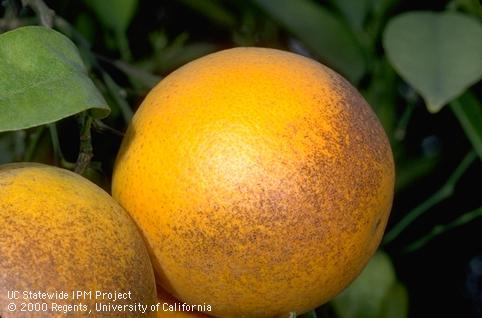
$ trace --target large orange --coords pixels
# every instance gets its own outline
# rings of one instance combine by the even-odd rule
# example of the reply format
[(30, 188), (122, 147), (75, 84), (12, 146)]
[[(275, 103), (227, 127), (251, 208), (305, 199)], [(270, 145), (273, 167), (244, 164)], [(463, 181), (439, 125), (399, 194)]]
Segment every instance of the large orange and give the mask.
[(376, 250), (384, 231), (392, 201), (394, 181), (394, 167), (390, 147), (383, 129), (369, 106), (355, 88), (334, 71), (308, 58), (279, 50), (256, 48), (237, 48), (212, 54), (185, 65), (161, 81), (149, 94), (134, 117), (118, 156), (113, 179), (113, 196), (131, 213), (146, 237), (160, 284), (179, 299), (192, 304), (210, 304), (216, 317), (272, 317), (292, 311), (302, 313), (331, 299), (357, 276)]

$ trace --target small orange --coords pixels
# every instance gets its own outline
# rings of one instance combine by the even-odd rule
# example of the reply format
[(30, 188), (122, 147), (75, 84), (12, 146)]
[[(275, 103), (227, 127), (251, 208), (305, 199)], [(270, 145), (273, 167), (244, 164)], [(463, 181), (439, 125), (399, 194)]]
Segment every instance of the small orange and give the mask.
[[(111, 196), (90, 181), (70, 171), (41, 164), (29, 163), (0, 165), (0, 317), (111, 317), (155, 317), (155, 313), (149, 311), (144, 314), (140, 311), (109, 311), (110, 304), (128, 308), (134, 304), (153, 305), (156, 300), (156, 287), (154, 273), (144, 241), (132, 219)], [(17, 291), (17, 298), (13, 300), (11, 293)]]

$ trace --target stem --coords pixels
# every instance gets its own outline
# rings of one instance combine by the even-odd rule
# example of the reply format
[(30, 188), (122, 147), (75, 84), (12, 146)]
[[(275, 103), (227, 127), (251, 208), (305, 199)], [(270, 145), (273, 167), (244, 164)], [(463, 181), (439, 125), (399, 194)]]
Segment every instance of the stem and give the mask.
[(452, 110), (464, 131), (465, 134), (482, 160), (482, 129), (480, 125), (482, 118), (482, 111), (481, 106), (476, 97), (469, 92), (466, 93), (449, 104)]
[(7, 0), (0, 4), (0, 8), (3, 7), (4, 9), (4, 14), (2, 18), (0, 20), (0, 33), (17, 28), (22, 25), (18, 18), (18, 9), (16, 4), (15, 1), (11, 0)]
[(121, 53), (121, 58), (126, 61), (130, 61), (132, 57), (132, 54), (130, 50), (129, 43), (129, 42), (125, 33), (125, 32), (120, 31), (116, 31), (115, 33), (115, 37), (119, 47), (120, 55)]
[(68, 22), (60, 16), (56, 15), (54, 18), (54, 24), (61, 32), (65, 34), (70, 38), (74, 40), (81, 48), (89, 52), (91, 47), (89, 42)]
[(414, 110), (415, 108), (415, 103), (408, 103), (397, 126), (394, 133), (395, 138), (400, 141), (404, 139), (406, 134), (406, 129), (411, 118)]
[(60, 144), (57, 127), (56, 127), (55, 123), (53, 123), (48, 125), (51, 138), (51, 141), (54, 154), (54, 159), (55, 165), (58, 165), (60, 162), (60, 166), (67, 169), (72, 169), (76, 166), (74, 164), (66, 160), (61, 150)]
[(123, 137), (125, 134), (122, 132), (106, 124), (100, 120), (98, 119), (97, 119), (93, 121), (92, 126), (93, 129), (99, 132), (108, 132), (113, 134), (119, 137)]
[(64, 157), (60, 147), (59, 137), (58, 136), (58, 132), (55, 123), (48, 125), (51, 138), (51, 141), (54, 154), (54, 162), (57, 166), (60, 160), (61, 163), (64, 159)]
[(440, 224), (433, 227), (431, 231), (427, 234), (406, 247), (404, 250), (405, 253), (409, 253), (415, 251), (419, 249), (425, 245), (431, 240), (436, 237), (456, 227), (461, 226), (470, 222), (477, 218), (482, 217), (482, 207), (478, 207), (480, 208), (465, 213), (460, 216), (453, 221), (447, 224), (442, 225)]
[(103, 80), (106, 85), (106, 87), (117, 104), (121, 112), (125, 122), (129, 124), (133, 116), (133, 112), (129, 105), (125, 99), (122, 95), (123, 89), (117, 85), (110, 75), (105, 72), (106, 71), (101, 70)]
[(55, 12), (51, 9), (41, 0), (22, 0), (23, 7), (24, 6), (30, 6), (34, 11), (36, 13), (40, 20), (40, 24), (48, 28), (52, 28), (55, 14)]
[(383, 241), (383, 244), (387, 244), (392, 241), (413, 222), (419, 217), (434, 206), (452, 195), (455, 187), (461, 177), (468, 168), (475, 160), (478, 157), (474, 150), (471, 150), (464, 158), (459, 165), (449, 177), (446, 182), (442, 187), (423, 202), (412, 210), (403, 218), (388, 232)]
[(130, 78), (134, 79), (139, 82), (144, 86), (149, 89), (156, 85), (161, 79), (161, 77), (153, 74), (143, 69), (127, 63), (121, 60), (113, 60), (109, 58), (99, 54), (94, 54), (97, 59), (104, 62), (108, 63), (116, 68), (125, 74)]
[(25, 130), (16, 130), (18, 131), (14, 131), (13, 136), (14, 134), (14, 151), (16, 160), (18, 160), (23, 157), (25, 156), (26, 149), (25, 144), (25, 140), (26, 134)]
[(79, 155), (76, 162), (74, 172), (82, 175), (85, 171), (89, 164), (93, 156), (93, 147), (91, 141), (91, 128), (93, 119), (90, 115), (85, 112), (81, 119), (80, 146)]
[(45, 129), (45, 126), (41, 126), (37, 127), (32, 134), (30, 134), (29, 138), (29, 142), (23, 158), (26, 162), (32, 161), (34, 155), (38, 145), (39, 141), (41, 138)]

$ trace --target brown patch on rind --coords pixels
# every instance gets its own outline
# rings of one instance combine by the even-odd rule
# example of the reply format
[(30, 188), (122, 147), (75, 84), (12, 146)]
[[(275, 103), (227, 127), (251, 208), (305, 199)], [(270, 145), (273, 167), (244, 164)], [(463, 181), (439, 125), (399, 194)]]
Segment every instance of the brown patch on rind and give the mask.
[(354, 136), (360, 136), (361, 140), (366, 148), (373, 157), (376, 162), (382, 164), (389, 166), (393, 166), (393, 159), (389, 143), (383, 128), (375, 114), (363, 97), (349, 82), (332, 70), (326, 69), (330, 77), (332, 90), (340, 97), (340, 102), (341, 109), (345, 110), (348, 117), (346, 120), (341, 120), (340, 123), (344, 123), (348, 125), (351, 132)]

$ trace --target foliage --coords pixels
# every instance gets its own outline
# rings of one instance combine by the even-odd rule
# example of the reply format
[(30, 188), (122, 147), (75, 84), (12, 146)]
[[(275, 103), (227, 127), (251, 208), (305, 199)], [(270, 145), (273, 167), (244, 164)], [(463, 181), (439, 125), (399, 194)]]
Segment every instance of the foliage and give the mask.
[[(423, 280), (418, 280), (407, 270), (425, 254), (427, 261), (446, 259), (446, 245), (468, 244), (466, 240), (482, 226), (480, 189), (470, 184), (480, 180), (482, 149), (482, 110), (481, 101), (482, 53), (482, 8), (478, 0), (459, 0), (432, 2), (420, 2), (393, 0), (329, 0), (321, 2), (310, 0), (249, 1), (181, 0), (162, 3), (132, 0), (112, 1), (6, 0), (0, 3), (0, 163), (15, 161), (38, 161), (74, 169), (103, 186), (108, 186), (113, 163), (122, 134), (140, 101), (149, 89), (164, 76), (186, 62), (224, 48), (236, 46), (264, 46), (289, 50), (312, 57), (340, 72), (358, 87), (378, 115), (390, 139), (397, 167), (396, 197), (391, 220), (382, 248), (386, 254), (378, 254), (356, 282), (332, 303), (305, 315), (309, 317), (405, 317), (408, 294), (411, 311), (418, 315), (447, 315), (446, 311), (434, 309), (442, 297), (468, 309), (454, 311), (452, 315), (467, 316), (482, 309), (470, 306), (459, 293), (433, 290), (438, 298), (433, 301), (417, 302), (417, 289), (424, 290)], [(470, 248), (453, 265), (462, 273), (468, 266), (467, 260), (482, 252)], [(462, 274), (452, 281), (463, 289)]]
[(93, 109), (92, 115), (98, 117), (106, 117), (109, 112), (108, 106), (88, 75), (85, 67), (74, 44), (62, 34), (47, 28), (34, 26), (25, 26), (0, 35), (0, 86), (2, 90), (0, 94), (0, 107), (2, 111), (0, 118), (0, 131), (23, 129), (57, 121), (61, 119), (81, 112), (88, 109)]
[(385, 254), (379, 251), (373, 258), (357, 279), (343, 292), (333, 301), (334, 308), (340, 318), (348, 318), (352, 317), (367, 318), (387, 318), (406, 317), (407, 313), (408, 300), (407, 293), (404, 286), (397, 282), (394, 269), (389, 257)]
[(457, 97), (473, 84), (479, 81), (482, 76), (482, 40), (482, 25), (477, 20), (459, 13), (410, 12), (398, 16), (392, 19), (388, 25), (384, 34), (384, 47), (392, 64), (406, 81), (410, 84), (424, 97), (428, 110), (432, 112), (438, 112), (444, 105)]
[(258, 5), (264, 9), (287, 28), (291, 32), (306, 44), (316, 55), (353, 82), (358, 82), (365, 71), (365, 64), (364, 53), (356, 37), (350, 30), (346, 24), (341, 21), (330, 11), (308, 0), (300, 0), (296, 1), (286, 0), (280, 0), (275, 2), (268, 0), (254, 0)]

